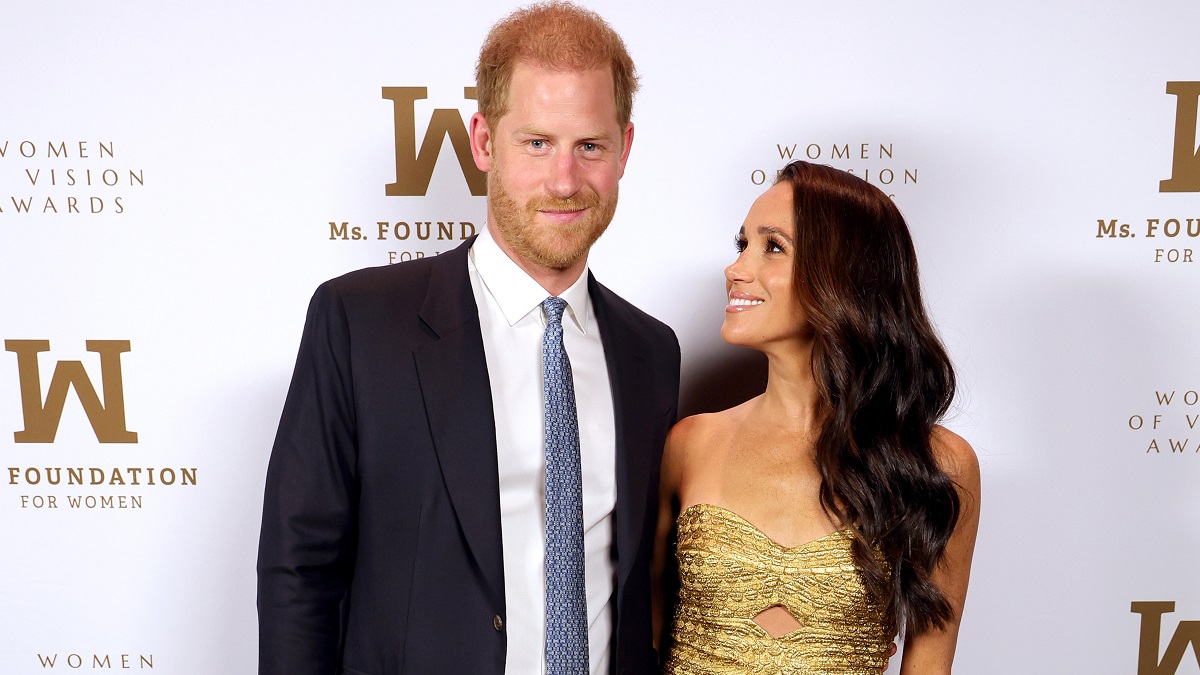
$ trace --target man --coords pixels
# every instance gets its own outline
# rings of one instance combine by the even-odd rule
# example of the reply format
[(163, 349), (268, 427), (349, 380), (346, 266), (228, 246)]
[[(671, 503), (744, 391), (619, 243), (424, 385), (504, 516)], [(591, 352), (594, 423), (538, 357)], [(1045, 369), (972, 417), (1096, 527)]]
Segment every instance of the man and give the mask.
[(477, 74), (479, 110), (469, 124), (475, 162), (489, 176), (488, 226), (475, 240), (437, 257), (352, 273), (324, 284), (314, 294), (268, 472), (259, 557), (260, 673), (456, 673), (651, 673), (657, 670), (651, 639), (649, 566), (662, 442), (677, 413), (679, 348), (671, 330), (614, 295), (587, 273), (587, 252), (610, 222), (634, 134), (629, 114), (637, 77), (620, 37), (598, 16), (569, 4), (549, 4), (521, 10), (496, 24), (481, 51)]

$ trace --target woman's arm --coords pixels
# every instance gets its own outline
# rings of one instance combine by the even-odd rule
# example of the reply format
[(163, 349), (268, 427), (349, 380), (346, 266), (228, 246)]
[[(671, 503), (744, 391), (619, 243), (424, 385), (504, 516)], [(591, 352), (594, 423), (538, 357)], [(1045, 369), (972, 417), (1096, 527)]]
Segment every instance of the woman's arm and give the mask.
[(683, 480), (687, 441), (696, 426), (696, 417), (689, 417), (679, 422), (671, 429), (665, 442), (660, 474), (657, 522), (652, 561), (652, 614), (654, 647), (659, 650), (660, 662), (665, 660), (667, 642), (677, 589), (675, 552), (672, 543), (676, 520), (679, 510), (679, 492)]
[(950, 675), (969, 579), (971, 562), (978, 528), (980, 497), (980, 475), (978, 461), (974, 451), (965, 440), (942, 427), (936, 427), (931, 440), (933, 449), (941, 468), (956, 484), (961, 507), (958, 521), (939, 564), (932, 575), (932, 580), (945, 596), (954, 611), (954, 618), (940, 629), (906, 638), (900, 675)]

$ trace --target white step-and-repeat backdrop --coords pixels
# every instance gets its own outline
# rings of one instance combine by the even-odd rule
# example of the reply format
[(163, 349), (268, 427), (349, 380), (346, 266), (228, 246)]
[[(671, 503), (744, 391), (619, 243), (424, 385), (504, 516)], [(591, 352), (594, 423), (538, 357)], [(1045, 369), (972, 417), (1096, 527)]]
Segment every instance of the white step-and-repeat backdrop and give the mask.
[[(763, 373), (757, 359), (722, 345), (723, 267), (734, 258), (731, 240), (752, 200), (788, 158), (807, 158), (853, 171), (892, 194), (909, 220), (920, 253), (928, 304), (959, 368), (961, 388), (949, 425), (977, 448), (983, 470), (984, 512), (957, 664), (963, 673), (1200, 674), (1200, 358), (1200, 158), (1197, 153), (1200, 5), (1195, 2), (867, 2), (653, 3), (597, 0), (591, 4), (624, 35), (643, 78), (635, 109), (636, 136), (615, 222), (593, 252), (592, 267), (602, 281), (674, 327), (683, 345), (685, 413), (725, 406), (753, 393)], [(10, 2), (0, 13), (0, 510), (0, 673), (124, 669), (186, 674), (253, 673), (256, 666), (255, 562), (264, 473), (310, 293), (324, 278), (446, 251), (484, 225), (484, 198), (464, 142), (476, 52), (491, 23), (512, 8), (478, 0), (380, 3), (92, 2)]]

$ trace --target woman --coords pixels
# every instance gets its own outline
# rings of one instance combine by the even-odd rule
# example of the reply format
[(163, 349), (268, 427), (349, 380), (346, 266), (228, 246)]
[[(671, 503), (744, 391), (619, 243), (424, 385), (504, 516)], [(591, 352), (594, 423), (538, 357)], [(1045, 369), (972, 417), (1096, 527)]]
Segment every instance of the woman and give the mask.
[[(685, 418), (670, 432), (663, 458), (656, 558), (658, 598), (678, 572), (678, 599), (665, 648), (667, 673), (803, 673), (875, 675), (885, 668), (894, 637), (903, 627), (905, 646), (900, 675), (950, 673), (978, 523), (979, 475), (975, 454), (963, 439), (936, 424), (954, 398), (953, 368), (925, 313), (920, 294), (915, 252), (903, 218), (886, 194), (848, 173), (799, 161), (785, 166), (774, 186), (755, 201), (737, 238), (738, 259), (725, 270), (728, 302), (721, 336), (729, 343), (758, 349), (769, 358), (766, 392), (728, 411)], [(668, 565), (673, 541), (678, 567)], [(660, 601), (655, 619), (666, 618)]]

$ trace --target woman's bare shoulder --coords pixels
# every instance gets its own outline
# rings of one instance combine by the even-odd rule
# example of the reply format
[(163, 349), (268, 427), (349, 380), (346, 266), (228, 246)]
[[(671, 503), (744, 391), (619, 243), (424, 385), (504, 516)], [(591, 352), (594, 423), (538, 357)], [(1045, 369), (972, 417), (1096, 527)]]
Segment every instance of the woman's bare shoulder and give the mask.
[(710, 437), (714, 429), (719, 427), (719, 422), (713, 419), (718, 413), (692, 415), (681, 420), (674, 425), (669, 432), (664, 446), (664, 468), (668, 465), (676, 466), (681, 469), (691, 461), (693, 455), (698, 451), (703, 449), (702, 439)]
[(721, 444), (721, 440), (745, 413), (747, 403), (718, 412), (693, 415), (682, 419), (673, 426), (667, 437), (664, 449), (662, 480), (671, 482), (689, 468), (705, 460)]
[(694, 445), (711, 446), (712, 440), (736, 425), (745, 417), (754, 398), (735, 407), (717, 412), (692, 415), (681, 420), (672, 427), (667, 439), (668, 447), (674, 446), (677, 450), (690, 451)]
[(719, 423), (715, 418), (721, 413), (706, 413), (689, 416), (678, 421), (670, 430), (667, 440), (668, 446), (684, 446), (693, 442), (697, 438), (712, 430)]
[(931, 446), (940, 468), (959, 486), (977, 494), (980, 481), (980, 472), (977, 454), (968, 442), (957, 434), (939, 425), (934, 427), (931, 437)]

